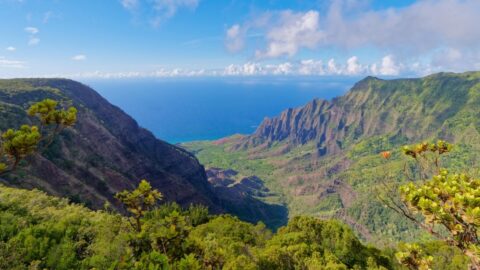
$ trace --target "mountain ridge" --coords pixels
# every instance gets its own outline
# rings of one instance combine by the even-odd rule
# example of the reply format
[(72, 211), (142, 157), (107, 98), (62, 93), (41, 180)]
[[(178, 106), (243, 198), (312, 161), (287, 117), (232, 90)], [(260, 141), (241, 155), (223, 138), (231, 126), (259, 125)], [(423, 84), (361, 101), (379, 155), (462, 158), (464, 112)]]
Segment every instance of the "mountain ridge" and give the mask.
[[(106, 200), (116, 204), (113, 194), (124, 189), (132, 189), (141, 179), (146, 178), (157, 188), (161, 189), (167, 200), (173, 200), (185, 205), (192, 203), (201, 203), (207, 205), (215, 212), (222, 211), (216, 204), (217, 199), (210, 187), (203, 167), (194, 156), (183, 149), (169, 144), (155, 138), (151, 132), (139, 126), (137, 122), (117, 107), (112, 105), (92, 89), (80, 83), (66, 79), (14, 79), (12, 80), (0, 80), (0, 104), (3, 108), (1, 116), (4, 120), (0, 125), (0, 129), (16, 126), (20, 122), (30, 122), (24, 110), (32, 102), (45, 98), (57, 99), (72, 104), (79, 110), (77, 124), (70, 130), (64, 131), (46, 152), (30, 160), (32, 163), (8, 178), (6, 182), (15, 186), (44, 189), (55, 195), (65, 195), (77, 201), (85, 202), (93, 208), (101, 208)], [(30, 176), (26, 180), (25, 175)]]
[[(248, 136), (238, 144), (235, 148), (244, 148), (255, 147), (265, 144), (271, 144), (276, 141), (287, 141), (295, 145), (302, 145), (312, 141), (316, 141), (319, 156), (337, 153), (346, 146), (341, 144), (347, 139), (355, 140), (358, 133), (368, 136), (378, 135), (395, 132), (402, 133), (412, 139), (431, 134), (435, 128), (442, 127), (434, 122), (419, 132), (405, 125), (406, 121), (410, 124), (420, 121), (411, 116), (406, 120), (401, 118), (395, 109), (395, 105), (405, 102), (404, 96), (398, 94), (398, 88), (390, 89), (388, 84), (396, 84), (405, 85), (405, 89), (412, 89), (406, 95), (424, 95), (424, 99), (443, 98), (447, 104), (452, 103), (446, 100), (445, 93), (438, 97), (434, 97), (438, 93), (429, 93), (425, 90), (430, 88), (441, 89), (434, 84), (456, 84), (459, 76), (466, 79), (467, 84), (464, 88), (456, 91), (464, 91), (469, 89), (480, 82), (479, 76), (480, 72), (468, 72), (459, 74), (453, 73), (439, 73), (430, 75), (423, 78), (386, 80), (370, 76), (358, 82), (343, 96), (335, 98), (331, 101), (315, 99), (302, 107), (285, 109), (278, 117), (266, 118), (252, 135)], [(419, 103), (413, 103), (410, 105), (406, 104), (407, 113), (413, 114), (407, 110), (421, 109), (423, 114), (428, 112), (426, 107), (433, 104)], [(437, 116), (436, 123), (453, 116), (453, 112), (449, 112), (448, 108), (444, 108)], [(461, 95), (454, 97), (458, 109), (467, 101), (468, 93), (457, 93)], [(397, 129), (392, 125), (401, 125), (402, 130)], [(378, 112), (372, 110), (376, 105)], [(386, 108), (393, 108), (389, 112)], [(376, 119), (368, 120), (372, 116)], [(448, 133), (442, 135), (448, 137)]]
[[(266, 118), (253, 134), (223, 139), (213, 142), (194, 142), (184, 146), (195, 152), (201, 163), (210, 168), (232, 169), (246, 176), (254, 175), (265, 181), (265, 186), (280, 195), (268, 200), (279, 200), (287, 205), (290, 217), (298, 215), (312, 215), (327, 218), (339, 218), (356, 229), (363, 239), (388, 245), (389, 240), (414, 239), (420, 236), (420, 232), (400, 215), (385, 208), (381, 202), (375, 199), (378, 189), (389, 171), (388, 184), (398, 184), (405, 180), (402, 173), (406, 160), (401, 157), (400, 149), (403, 145), (439, 139), (447, 140), (457, 145), (449, 155), (453, 161), (444, 160), (445, 164), (456, 170), (468, 171), (480, 160), (480, 104), (480, 72), (441, 73), (419, 78), (384, 80), (369, 76), (355, 84), (349, 92), (330, 101), (315, 99), (304, 106), (285, 110), (276, 117)], [(387, 164), (379, 155), (383, 151), (392, 151), (392, 156)]]

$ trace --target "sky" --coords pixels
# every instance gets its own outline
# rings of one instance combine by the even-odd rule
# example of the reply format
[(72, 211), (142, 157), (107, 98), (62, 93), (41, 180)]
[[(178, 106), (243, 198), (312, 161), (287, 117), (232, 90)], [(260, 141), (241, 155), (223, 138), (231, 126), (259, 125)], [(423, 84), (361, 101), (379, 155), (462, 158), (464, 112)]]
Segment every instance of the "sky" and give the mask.
[(0, 0), (0, 78), (23, 77), (116, 78), (149, 77), (243, 76), (420, 76), (442, 71), (460, 72), (480, 69), (480, 0), (181, 0)]

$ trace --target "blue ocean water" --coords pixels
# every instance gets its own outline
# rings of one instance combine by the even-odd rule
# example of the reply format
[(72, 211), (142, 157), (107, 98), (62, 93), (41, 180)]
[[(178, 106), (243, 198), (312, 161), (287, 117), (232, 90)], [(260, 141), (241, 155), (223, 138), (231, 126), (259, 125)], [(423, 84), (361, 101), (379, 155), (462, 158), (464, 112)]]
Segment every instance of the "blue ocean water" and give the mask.
[(288, 108), (301, 106), (315, 98), (329, 99), (344, 94), (359, 79), (342, 77), (290, 78), (269, 78), (204, 78), (182, 79), (108, 79), (84, 81), (87, 85), (92, 87), (113, 104), (118, 106), (138, 121), (140, 125), (152, 131), (158, 138), (173, 143), (200, 140), (212, 140), (238, 133), (245, 134), (252, 133), (264, 118), (278, 115), (282, 111)]

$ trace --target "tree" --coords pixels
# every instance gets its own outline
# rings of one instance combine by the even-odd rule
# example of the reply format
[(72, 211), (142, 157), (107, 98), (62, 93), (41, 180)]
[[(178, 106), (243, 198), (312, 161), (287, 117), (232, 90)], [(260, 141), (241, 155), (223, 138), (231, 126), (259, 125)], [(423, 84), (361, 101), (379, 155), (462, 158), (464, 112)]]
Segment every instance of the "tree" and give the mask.
[(403, 265), (413, 270), (419, 269), (420, 270), (430, 270), (433, 260), (433, 256), (427, 256), (419, 245), (415, 244), (404, 244), (401, 248), (402, 251), (396, 253), (397, 260)]
[(132, 191), (125, 190), (121, 192), (116, 194), (115, 196), (123, 205), (126, 209), (132, 216), (133, 222), (129, 220), (132, 225), (136, 230), (137, 232), (141, 232), (142, 228), (141, 220), (144, 215), (156, 205), (158, 201), (162, 199), (162, 194), (157, 190), (152, 188), (148, 181), (142, 179), (141, 181), (136, 189)]
[[(392, 198), (386, 201), (388, 206), (403, 215), (433, 236), (444, 241), (449, 245), (459, 249), (470, 258), (472, 269), (480, 269), (480, 243), (478, 235), (478, 228), (480, 224), (480, 180), (471, 177), (463, 173), (457, 174), (450, 173), (447, 169), (442, 168), (440, 162), (441, 157), (452, 150), (452, 145), (444, 141), (439, 141), (433, 144), (423, 143), (413, 146), (406, 146), (402, 149), (404, 154), (414, 161), (415, 166), (408, 170), (406, 165), (405, 175), (410, 182), (399, 187), (401, 203)], [(414, 248), (406, 253), (400, 254), (401, 262), (409, 262), (413, 258), (418, 259), (420, 252)], [(428, 269), (425, 265), (419, 269)]]
[(39, 143), (41, 139), (41, 135), (36, 126), (23, 125), (19, 130), (9, 129), (4, 133), (2, 135), (2, 149), (1, 147), (2, 154), (6, 156), (8, 161), (10, 161), (11, 165), (8, 165), (4, 163), (1, 163), (0, 168), (1, 171), (5, 171), (9, 170), (11, 171), (15, 170), (21, 160), (27, 156), (33, 154), (36, 150)]
[[(466, 255), (470, 258), (474, 269), (480, 269), (480, 244), (478, 234), (478, 228), (480, 224), (480, 180), (472, 178), (464, 174), (450, 174), (448, 170), (442, 169), (439, 175), (434, 176), (431, 180), (421, 184), (410, 183), (401, 187), (401, 192), (402, 198), (411, 210), (422, 215), (424, 219), (423, 223), (429, 233), (460, 249)], [(447, 233), (442, 233), (442, 229)]]
[[(34, 104), (27, 110), (28, 116), (37, 117), (40, 124), (40, 128), (35, 125), (22, 125), (18, 130), (10, 129), (3, 133), (0, 139), (0, 175), (14, 171), (20, 162), (27, 157), (47, 148), (61, 131), (66, 128), (74, 125), (77, 119), (77, 109), (74, 107), (70, 107), (66, 110), (62, 109), (58, 109), (58, 102), (50, 99), (45, 99)], [(51, 126), (54, 126), (52, 130)]]

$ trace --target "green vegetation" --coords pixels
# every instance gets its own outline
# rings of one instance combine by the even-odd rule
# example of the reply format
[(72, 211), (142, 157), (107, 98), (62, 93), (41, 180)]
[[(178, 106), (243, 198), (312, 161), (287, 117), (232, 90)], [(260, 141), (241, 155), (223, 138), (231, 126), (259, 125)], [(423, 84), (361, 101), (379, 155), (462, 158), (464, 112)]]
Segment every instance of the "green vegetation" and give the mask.
[(144, 213), (140, 232), (130, 224), (128, 218), (105, 210), (93, 211), (79, 205), (70, 204), (67, 200), (49, 196), (37, 190), (29, 191), (0, 186), (0, 269), (263, 269), (345, 269), (349, 268), (362, 269), (385, 269), (392, 269), (391, 258), (377, 249), (363, 246), (348, 227), (336, 221), (324, 221), (310, 217), (299, 217), (292, 220), (274, 235), (260, 223), (255, 225), (241, 221), (228, 215), (210, 216), (203, 206), (194, 206), (184, 209), (175, 204), (166, 203)]
[[(388, 161), (379, 158), (379, 154), (386, 150), (399, 148), (406, 144), (437, 139), (447, 139), (456, 145), (443, 164), (453, 173), (465, 172), (472, 176), (479, 176), (480, 152), (480, 72), (470, 72), (461, 74), (441, 73), (418, 79), (385, 80), (370, 78), (361, 81), (344, 96), (338, 98), (328, 104), (327, 109), (319, 107), (323, 101), (312, 102), (290, 114), (285, 113), (261, 125), (259, 131), (249, 136), (228, 138), (213, 142), (193, 142), (184, 144), (185, 148), (194, 152), (201, 163), (208, 167), (227, 169), (232, 168), (246, 176), (255, 175), (265, 181), (266, 187), (275, 192), (275, 196), (258, 199), (286, 205), (290, 216), (305, 215), (327, 218), (338, 218), (352, 226), (362, 239), (383, 246), (402, 240), (409, 241), (430, 236), (399, 214), (375, 199), (380, 190), (387, 186), (402, 184), (408, 180), (403, 175), (405, 160), (401, 152), (393, 150)], [(282, 135), (270, 135), (277, 132)]]
[[(396, 269), (479, 269), (480, 248), (477, 228), (480, 223), (480, 181), (464, 171), (467, 163), (475, 161), (471, 152), (476, 150), (475, 144), (460, 144), (455, 148), (443, 141), (404, 147), (403, 154), (410, 158), (406, 163), (399, 151), (385, 151), (409, 140), (393, 132), (345, 142), (343, 153), (319, 158), (317, 145), (309, 143), (294, 147), (284, 142), (276, 142), (263, 149), (238, 148), (237, 142), (243, 137), (235, 137), (219, 142), (200, 142), (187, 144), (207, 166), (236, 169), (241, 173), (237, 177), (258, 175), (272, 191), (262, 199), (271, 203), (287, 203), (292, 211), (290, 221), (273, 233), (263, 223), (253, 224), (228, 215), (210, 215), (206, 207), (195, 205), (185, 208), (173, 203), (160, 203), (163, 196), (145, 180), (140, 181), (137, 189), (118, 192), (115, 197), (128, 216), (113, 211), (107, 203), (105, 209), (96, 211), (71, 203), (66, 199), (55, 198), (37, 190), (29, 191), (0, 186), (0, 269), (296, 269), (368, 269), (373, 270)], [(23, 125), (18, 130), (10, 129), (2, 135), (2, 157), (6, 160), (0, 168), (5, 172), (15, 169), (20, 161), (53, 143), (55, 135), (76, 122), (76, 109), (57, 110), (57, 102), (47, 99), (31, 106), (27, 114), (37, 117), (40, 125)], [(404, 236), (407, 243), (396, 244), (392, 241)], [(376, 242), (376, 247), (364, 244), (358, 236), (371, 243)], [(443, 158), (448, 152), (454, 158), (450, 161)]]
[(58, 102), (50, 99), (45, 99), (30, 106), (28, 110), (28, 116), (37, 117), (41, 126), (31, 125), (23, 125), (17, 130), (10, 128), (2, 134), (0, 141), (0, 174), (8, 173), (15, 170), (21, 161), (27, 157), (36, 153), (39, 148), (45, 149), (52, 143), (56, 135), (66, 128), (74, 125), (77, 119), (77, 111), (75, 107), (70, 107), (66, 110), (58, 109)]
[[(452, 151), (453, 145), (441, 140), (435, 143), (421, 143), (414, 146), (403, 146), (403, 154), (414, 160), (416, 166), (405, 170), (405, 175), (410, 183), (400, 186), (401, 200), (396, 199), (393, 195), (394, 190), (387, 191), (387, 196), (381, 200), (390, 208), (411, 221), (434, 237), (441, 240), (446, 244), (459, 250), (470, 259), (470, 264), (473, 269), (480, 269), (480, 245), (478, 228), (480, 227), (480, 181), (464, 173), (454, 175), (442, 167), (440, 158)], [(416, 244), (406, 244), (403, 251), (396, 254), (401, 263), (412, 269), (428, 269), (433, 262), (433, 257), (424, 255), (422, 249)], [(384, 153), (384, 158), (388, 159), (390, 155)]]
[[(220, 208), (214, 202), (216, 198), (210, 190), (202, 167), (192, 155), (175, 146), (154, 138), (153, 134), (140, 127), (130, 116), (111, 104), (88, 86), (72, 80), (55, 78), (57, 79), (0, 79), (0, 135), (9, 129), (19, 130), (23, 124), (30, 126), (37, 126), (42, 138), (34, 153), (20, 162), (16, 170), (1, 176), (0, 182), (16, 187), (29, 189), (37, 188), (51, 194), (65, 197), (94, 209), (102, 209), (107, 200), (116, 209), (114, 194), (126, 188), (133, 188), (136, 184), (132, 179), (139, 180), (147, 177), (155, 187), (162, 186), (165, 200), (181, 200), (185, 204), (195, 201), (204, 203), (218, 212)], [(62, 127), (73, 119), (71, 106), (77, 109), (78, 124), (65, 129)], [(29, 113), (29, 107), (46, 99), (52, 100), (34, 108)], [(58, 102), (56, 110), (63, 113), (53, 112), (54, 101)], [(57, 132), (59, 136), (49, 136)], [(12, 163), (0, 160), (8, 165)], [(43, 125), (40, 118), (45, 119)]]
[(122, 192), (116, 194), (115, 198), (116, 197), (133, 217), (134, 222), (132, 226), (140, 233), (142, 227), (141, 220), (144, 216), (146, 212), (156, 205), (158, 201), (162, 198), (162, 194), (156, 190), (153, 190), (150, 184), (146, 180), (142, 180), (139, 185), (138, 188), (131, 192), (126, 190)]
[[(256, 225), (241, 221), (237, 218), (227, 215), (211, 216), (203, 205), (183, 208), (174, 203), (160, 204), (142, 214), (140, 230), (125, 217), (108, 209), (95, 211), (70, 203), (66, 199), (56, 198), (37, 190), (30, 191), (0, 186), (0, 269), (190, 269), (368, 269), (372, 270), (391, 269), (405, 269), (394, 260), (395, 251), (388, 249), (384, 251), (362, 244), (349, 227), (336, 220), (322, 220), (312, 217), (296, 217), (274, 234), (261, 223)], [(468, 262), (459, 251), (440, 242), (420, 243), (421, 258), (433, 258), (433, 269), (466, 269)], [(143, 191), (157, 193), (142, 182), (138, 189), (123, 194), (139, 194)]]
[[(317, 110), (318, 102), (311, 103), (293, 113), (291, 118), (284, 114), (266, 123), (264, 127), (251, 136), (226, 138), (215, 142), (195, 142), (184, 144), (186, 148), (195, 152), (200, 161), (208, 167), (233, 168), (245, 175), (256, 175), (265, 182), (267, 187), (276, 191), (278, 200), (288, 206), (290, 218), (303, 215), (311, 215), (326, 218), (338, 218), (351, 225), (362, 239), (378, 246), (392, 246), (401, 241), (417, 243), (401, 244), (397, 259), (409, 269), (466, 269), (469, 265), (478, 266), (478, 195), (480, 136), (479, 110), (480, 102), (480, 72), (461, 74), (438, 74), (419, 79), (386, 81), (373, 78), (362, 80), (346, 95), (332, 102), (336, 116), (332, 116), (329, 111)], [(455, 143), (454, 148), (444, 142), (411, 146), (399, 151), (384, 152), (420, 140), (430, 140), (434, 138), (447, 138)], [(318, 119), (338, 118), (338, 110), (345, 115), (337, 122), (326, 122), (324, 127)], [(266, 173), (250, 165), (252, 161), (274, 169)], [(452, 256), (446, 261), (437, 256), (448, 251)], [(317, 137), (305, 140), (305, 135), (317, 131)], [(449, 159), (443, 156), (448, 152)], [(306, 123), (300, 127), (297, 123)], [(379, 158), (380, 152), (384, 158)]]

